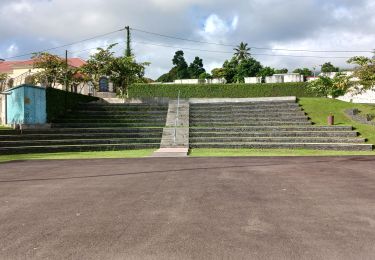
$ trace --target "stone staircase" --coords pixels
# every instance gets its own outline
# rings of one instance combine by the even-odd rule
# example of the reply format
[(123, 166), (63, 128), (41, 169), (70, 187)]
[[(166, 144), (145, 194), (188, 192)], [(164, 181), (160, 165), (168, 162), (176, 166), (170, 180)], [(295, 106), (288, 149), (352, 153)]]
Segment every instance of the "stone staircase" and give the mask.
[(0, 131), (0, 154), (33, 153), (86, 151), (119, 150), (151, 148), (159, 148), (166, 120), (168, 105), (136, 104), (81, 104), (73, 112), (68, 112), (66, 116), (53, 122), (50, 129), (24, 130), (20, 135), (16, 131), (10, 130)]
[(190, 127), (189, 138), (190, 148), (254, 148), (261, 149), (276, 148), (299, 149), (346, 150), (372, 150), (372, 144), (365, 144), (365, 139), (357, 137), (358, 133), (352, 130), (352, 126), (316, 126), (311, 123), (296, 101), (291, 100), (279, 101), (237, 102), (239, 103), (204, 103), (190, 104)]

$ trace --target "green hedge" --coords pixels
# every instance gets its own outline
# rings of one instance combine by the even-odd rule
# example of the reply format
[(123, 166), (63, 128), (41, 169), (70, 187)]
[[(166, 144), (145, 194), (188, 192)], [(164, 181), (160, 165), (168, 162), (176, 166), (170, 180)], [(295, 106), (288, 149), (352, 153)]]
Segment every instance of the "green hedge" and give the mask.
[(294, 96), (301, 97), (316, 97), (317, 95), (309, 91), (306, 83), (278, 83), (274, 84), (198, 84), (194, 85), (174, 84), (135, 84), (129, 87), (129, 97), (132, 98), (161, 97), (176, 98), (180, 89), (180, 98), (237, 98), (260, 97)]
[(55, 119), (65, 114), (67, 110), (75, 108), (78, 103), (84, 103), (98, 100), (97, 97), (88, 96), (80, 94), (69, 92), (64, 91), (52, 88), (46, 88), (46, 99), (47, 121), (51, 122)]

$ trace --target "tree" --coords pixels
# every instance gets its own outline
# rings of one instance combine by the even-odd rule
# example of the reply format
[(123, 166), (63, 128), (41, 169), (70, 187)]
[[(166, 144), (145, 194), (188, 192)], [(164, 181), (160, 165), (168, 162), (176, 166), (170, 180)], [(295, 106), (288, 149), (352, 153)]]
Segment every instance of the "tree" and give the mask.
[(224, 77), (227, 83), (232, 83), (236, 81), (237, 80), (236, 76), (237, 74), (237, 67), (239, 63), (238, 60), (234, 57), (233, 56), (231, 60), (226, 60), (223, 65)]
[(114, 53), (112, 50), (113, 47), (117, 45), (118, 44), (113, 44), (111, 45), (105, 49), (101, 48), (97, 48), (97, 53), (94, 53), (96, 54), (90, 56), (86, 63), (81, 69), (82, 73), (83, 73), (89, 76), (91, 81), (96, 89), (98, 90), (99, 88), (99, 81), (100, 77), (105, 76), (111, 76), (111, 65), (114, 61)]
[(212, 69), (211, 73), (213, 78), (224, 78), (225, 76), (225, 72), (224, 68), (216, 68)]
[(248, 45), (247, 43), (241, 42), (237, 47), (233, 49), (235, 52), (234, 56), (235, 56), (238, 61), (241, 61), (250, 58), (250, 52), (251, 48), (247, 47)]
[(353, 77), (358, 78), (358, 80), (353, 82), (354, 87), (356, 88), (357, 92), (361, 93), (360, 92), (373, 89), (375, 85), (375, 59), (373, 58), (369, 58), (361, 56), (356, 56), (346, 61), (350, 64), (353, 64), (358, 65), (354, 70)]
[(270, 67), (265, 67), (261, 69), (257, 74), (258, 77), (260, 77), (264, 78), (268, 76), (273, 76), (275, 73), (275, 69)]
[(235, 81), (238, 83), (243, 83), (244, 81), (244, 77), (253, 77), (257, 75), (260, 71), (262, 69), (262, 65), (258, 61), (253, 58), (249, 57), (251, 58), (244, 59), (240, 61), (236, 68), (236, 72)]
[(48, 87), (54, 87), (58, 83), (63, 84), (65, 79), (66, 65), (64, 60), (60, 57), (46, 52), (36, 53), (32, 55), (33, 63), (33, 67), (37, 69), (42, 69), (37, 73), (35, 75), (36, 81), (42, 84), (44, 84)]
[(275, 74), (284, 74), (288, 73), (288, 69), (284, 68), (282, 69), (277, 69), (275, 70)]
[(181, 50), (180, 50), (176, 52), (172, 60), (173, 64), (176, 68), (176, 79), (185, 79), (189, 77), (188, 66), (185, 60), (184, 56), (184, 52)]
[(210, 73), (204, 72), (200, 74), (198, 78), (202, 80), (208, 79), (212, 79), (212, 75), (208, 74)]
[(311, 91), (316, 94), (327, 97), (330, 96), (334, 98), (341, 96), (348, 92), (351, 86), (351, 82), (349, 78), (343, 74), (339, 73), (333, 79), (329, 78), (331, 77), (321, 76), (316, 80), (309, 82), (308, 85)]
[(147, 66), (150, 64), (148, 62), (142, 63), (138, 63), (131, 57), (118, 57), (113, 59), (112, 63), (110, 65), (110, 80), (119, 88), (120, 92), (120, 96), (124, 97), (128, 97), (128, 88), (131, 84), (143, 82), (143, 79), (145, 71), (145, 66)]
[(188, 70), (189, 74), (191, 78), (195, 79), (199, 78), (202, 73), (205, 73), (205, 70), (203, 66), (203, 60), (201, 58), (197, 57), (195, 57), (194, 61), (189, 65)]
[(298, 73), (304, 76), (304, 78), (308, 77), (313, 75), (313, 73), (310, 69), (306, 68), (298, 68), (294, 70), (293, 73)]
[(339, 68), (332, 65), (331, 62), (328, 62), (324, 63), (321, 67), (321, 72), (326, 73), (335, 72), (339, 72)]

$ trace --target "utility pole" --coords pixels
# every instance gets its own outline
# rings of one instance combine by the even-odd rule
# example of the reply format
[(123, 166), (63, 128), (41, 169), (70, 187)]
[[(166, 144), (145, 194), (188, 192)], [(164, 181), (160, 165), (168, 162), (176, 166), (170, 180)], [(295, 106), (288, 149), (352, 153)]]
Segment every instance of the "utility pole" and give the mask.
[(132, 56), (131, 45), (131, 44), (130, 27), (128, 26), (125, 27), (126, 31), (126, 44), (127, 44), (125, 52), (125, 57), (130, 57)]
[(68, 50), (66, 50), (65, 53), (65, 90), (68, 91), (68, 82), (67, 78), (68, 70)]

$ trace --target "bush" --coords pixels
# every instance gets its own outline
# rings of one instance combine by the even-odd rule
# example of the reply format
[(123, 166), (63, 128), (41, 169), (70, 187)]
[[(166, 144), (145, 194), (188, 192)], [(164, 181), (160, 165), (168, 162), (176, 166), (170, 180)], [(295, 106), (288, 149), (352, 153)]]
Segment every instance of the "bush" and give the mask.
[(135, 84), (130, 86), (129, 91), (129, 97), (132, 98), (159, 97), (176, 98), (180, 89), (180, 98), (239, 98), (262, 97), (294, 96), (301, 97), (317, 97), (318, 95), (308, 90), (306, 83), (277, 83), (275, 84), (199, 84), (195, 85), (173, 84)]
[(80, 103), (85, 103), (98, 100), (97, 97), (88, 96), (80, 94), (69, 92), (64, 91), (52, 88), (46, 88), (46, 103), (47, 117), (47, 121), (50, 122), (63, 115), (67, 112), (67, 110), (73, 109)]

